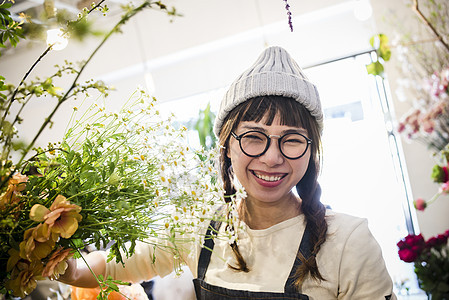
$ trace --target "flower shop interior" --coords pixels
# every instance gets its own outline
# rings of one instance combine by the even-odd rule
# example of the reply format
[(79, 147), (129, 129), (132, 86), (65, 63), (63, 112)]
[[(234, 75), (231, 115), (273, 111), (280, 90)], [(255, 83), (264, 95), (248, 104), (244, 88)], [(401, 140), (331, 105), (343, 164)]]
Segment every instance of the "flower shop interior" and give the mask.
[[(449, 141), (449, 46), (449, 4), (444, 0), (318, 0), (314, 1), (274, 0), (170, 0), (146, 8), (131, 17), (99, 47), (105, 35), (122, 17), (128, 0), (105, 0), (108, 10), (91, 12), (89, 16), (90, 30), (96, 34), (65, 38), (52, 42), (26, 31), (14, 47), (3, 41), (7, 48), (1, 48), (0, 73), (5, 84), (19, 85), (23, 79), (44, 78), (54, 73), (55, 65), (89, 60), (80, 73), (79, 82), (100, 80), (112, 88), (104, 101), (97, 90), (86, 97), (73, 97), (62, 103), (32, 147), (43, 147), (62, 140), (74, 110), (82, 111), (87, 102), (102, 101), (105, 110), (114, 112), (120, 108), (138, 87), (157, 100), (155, 105), (162, 116), (174, 121), (175, 126), (187, 127), (187, 140), (193, 149), (212, 147), (215, 141), (210, 123), (228, 86), (257, 56), (266, 46), (281, 46), (288, 50), (318, 88), (325, 116), (323, 137), (323, 165), (319, 180), (322, 190), (322, 202), (334, 210), (367, 218), (370, 229), (380, 245), (398, 299), (429, 299), (420, 286), (413, 261), (399, 257), (400, 241), (409, 234), (422, 235), (425, 240), (447, 234), (449, 227), (449, 206), (448, 149), (444, 150)], [(46, 25), (45, 30), (57, 29), (55, 17), (41, 20), (47, 4), (55, 11), (64, 11), (75, 19), (91, 1), (59, 0), (17, 0), (8, 10), (17, 21), (23, 12), (33, 16), (25, 21)], [(32, 99), (20, 113), (22, 120), (15, 125), (21, 140), (29, 144), (59, 102), (50, 96)], [(180, 275), (154, 279), (153, 299), (183, 299), (185, 289), (192, 289), (189, 270)], [(38, 283), (51, 299), (66, 299), (70, 297), (61, 286), (48, 285), (43, 281)], [(53, 80), (54, 94), (68, 89), (73, 82), (62, 76)], [(197, 124), (205, 126), (207, 133), (199, 134)], [(56, 43), (47, 53), (48, 43)], [(2, 101), (2, 114), (8, 111)], [(28, 299), (41, 299), (30, 294)], [(144, 1), (133, 1), (135, 6)]]

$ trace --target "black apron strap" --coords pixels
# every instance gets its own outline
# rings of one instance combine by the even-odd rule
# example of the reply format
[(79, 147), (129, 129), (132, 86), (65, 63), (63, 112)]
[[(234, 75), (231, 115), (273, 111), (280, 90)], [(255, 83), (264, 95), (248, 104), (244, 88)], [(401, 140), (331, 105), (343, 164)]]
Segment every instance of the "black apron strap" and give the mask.
[[(307, 260), (311, 255), (311, 250), (310, 240), (311, 232), (309, 224), (307, 224), (298, 250), (298, 254), (301, 253)], [(302, 263), (298, 256), (299, 255), (297, 255), (293, 266), (285, 285), (284, 290), (286, 292), (293, 293), (298, 292), (296, 287), (294, 283), (296, 278), (295, 277), (296, 272), (298, 268)]]
[(207, 269), (210, 262), (212, 251), (214, 247), (214, 238), (219, 230), (222, 222), (221, 221), (211, 220), (210, 224), (207, 231), (205, 235), (205, 240), (202, 248), (200, 254), (197, 271), (198, 272), (197, 277), (199, 279), (204, 280)]

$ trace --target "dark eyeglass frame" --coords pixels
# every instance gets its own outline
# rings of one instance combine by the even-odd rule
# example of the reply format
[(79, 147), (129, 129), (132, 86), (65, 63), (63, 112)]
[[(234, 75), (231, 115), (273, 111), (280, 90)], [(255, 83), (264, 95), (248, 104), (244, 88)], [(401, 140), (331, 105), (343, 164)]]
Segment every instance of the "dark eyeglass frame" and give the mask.
[[(238, 135), (232, 131), (231, 130), (231, 134), (239, 143), (240, 148), (244, 154), (250, 157), (259, 157), (263, 155), (264, 155), (269, 148), (271, 144), (271, 140), (273, 136), (278, 138), (278, 143), (279, 149), (281, 153), (284, 157), (288, 159), (295, 160), (300, 158), (305, 155), (309, 147), (312, 143), (312, 139), (311, 139), (300, 133), (295, 132), (287, 133), (281, 136), (277, 135), (267, 135), (266, 133), (259, 131), (255, 130), (252, 130), (245, 132), (240, 135)], [(304, 151), (300, 156), (296, 157), (290, 157), (283, 153), (281, 145), (281, 143), (284, 137), (288, 135), (299, 135), (305, 138), (307, 142), (307, 143), (306, 147)], [(265, 149), (260, 154), (256, 155), (251, 155), (244, 151), (241, 141), (244, 136), (250, 133), (255, 133), (253, 132), (258, 133), (264, 135), (267, 139), (267, 143)]]

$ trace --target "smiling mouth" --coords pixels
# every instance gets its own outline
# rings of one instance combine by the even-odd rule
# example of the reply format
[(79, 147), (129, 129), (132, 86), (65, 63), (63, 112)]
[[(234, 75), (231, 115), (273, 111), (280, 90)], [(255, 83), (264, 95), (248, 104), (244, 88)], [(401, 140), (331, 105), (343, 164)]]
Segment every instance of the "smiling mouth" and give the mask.
[(271, 182), (275, 182), (281, 180), (284, 176), (285, 178), (286, 174), (282, 175), (267, 175), (259, 174), (254, 171), (251, 172), (256, 176), (256, 177), (265, 181)]

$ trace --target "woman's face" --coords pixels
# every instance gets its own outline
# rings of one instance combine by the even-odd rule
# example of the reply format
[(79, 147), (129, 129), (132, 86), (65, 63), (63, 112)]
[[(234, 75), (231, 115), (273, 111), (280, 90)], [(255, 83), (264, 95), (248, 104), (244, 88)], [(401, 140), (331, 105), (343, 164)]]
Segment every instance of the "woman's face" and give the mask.
[[(234, 172), (238, 179), (245, 189), (247, 194), (247, 201), (254, 201), (269, 204), (275, 204), (278, 202), (289, 201), (293, 195), (291, 190), (303, 177), (307, 169), (310, 157), (310, 147), (302, 157), (294, 160), (285, 158), (280, 151), (277, 138), (272, 138), (271, 143), (267, 151), (261, 157), (250, 157), (243, 153), (239, 145), (239, 141), (231, 136), (229, 143), (229, 150), (227, 154), (231, 161)], [(302, 134), (308, 137), (307, 131), (300, 127), (293, 127), (284, 125), (280, 125), (279, 116), (276, 116), (271, 125), (264, 125), (265, 117), (260, 122), (246, 121), (241, 122), (235, 130), (236, 135), (240, 135), (251, 130), (257, 130), (263, 132), (268, 135), (274, 135), (281, 136), (288, 132), (294, 131)]]

